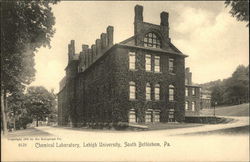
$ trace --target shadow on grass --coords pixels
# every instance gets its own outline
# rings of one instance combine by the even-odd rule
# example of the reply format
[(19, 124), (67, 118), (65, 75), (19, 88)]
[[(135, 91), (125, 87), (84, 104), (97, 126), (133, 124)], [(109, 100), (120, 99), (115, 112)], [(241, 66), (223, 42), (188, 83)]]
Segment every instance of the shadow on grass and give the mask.
[(14, 132), (8, 132), (7, 136), (8, 138), (17, 137), (27, 137), (40, 136), (38, 137), (43, 136), (53, 136), (53, 135), (44, 131), (36, 129), (37, 128), (27, 128), (27, 129), (12, 131)]
[(245, 126), (238, 127), (230, 128), (229, 128), (217, 130), (205, 132), (201, 132), (193, 133), (181, 134), (184, 135), (196, 136), (207, 135), (249, 135), (249, 125)]

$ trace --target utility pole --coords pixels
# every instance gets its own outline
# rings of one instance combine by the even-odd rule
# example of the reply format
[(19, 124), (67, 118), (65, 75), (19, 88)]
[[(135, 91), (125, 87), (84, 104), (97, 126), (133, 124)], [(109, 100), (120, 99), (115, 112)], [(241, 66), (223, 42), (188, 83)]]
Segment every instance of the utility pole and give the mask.
[(215, 108), (217, 104), (217, 102), (214, 102), (214, 118), (215, 116)]

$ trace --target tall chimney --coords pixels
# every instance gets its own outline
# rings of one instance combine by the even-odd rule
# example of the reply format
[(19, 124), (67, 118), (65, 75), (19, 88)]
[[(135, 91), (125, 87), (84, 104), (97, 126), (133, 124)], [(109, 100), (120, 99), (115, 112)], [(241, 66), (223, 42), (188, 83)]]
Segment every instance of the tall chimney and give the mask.
[(87, 59), (86, 61), (87, 57), (87, 53), (88, 45), (84, 44), (82, 46), (83, 62), (84, 63), (82, 63), (85, 69), (87, 66)]
[(88, 49), (86, 49), (85, 58), (86, 63), (86, 67), (89, 67), (90, 62), (89, 61), (89, 56), (90, 58), (89, 54)]
[[(161, 18), (161, 22), (160, 24), (163, 28), (163, 32), (165, 36), (166, 34), (167, 41), (171, 42), (170, 41), (169, 34), (169, 14), (166, 12), (161, 12), (160, 16)], [(163, 48), (165, 48), (164, 46)]]
[(92, 55), (94, 61), (96, 57), (96, 45), (92, 45), (91, 47), (92, 51)]
[(93, 60), (92, 49), (88, 49), (89, 61), (89, 66), (92, 64)]
[(160, 16), (161, 20), (161, 25), (163, 26), (167, 26), (168, 28), (169, 24), (168, 20), (169, 18), (169, 14), (166, 12), (161, 12)]
[(143, 22), (143, 6), (137, 5), (135, 7), (135, 14), (134, 21), (137, 22)]
[(75, 41), (73, 40), (71, 40), (70, 44), (68, 46), (68, 61), (71, 61), (72, 60), (75, 53)]
[(98, 39), (96, 41), (96, 52), (97, 56), (101, 54), (101, 41), (102, 40)]
[(102, 51), (106, 49), (107, 45), (107, 34), (106, 33), (102, 33), (101, 36), (101, 47)]
[(108, 26), (107, 29), (107, 43), (108, 47), (111, 47), (113, 44), (113, 30), (114, 32), (113, 26)]

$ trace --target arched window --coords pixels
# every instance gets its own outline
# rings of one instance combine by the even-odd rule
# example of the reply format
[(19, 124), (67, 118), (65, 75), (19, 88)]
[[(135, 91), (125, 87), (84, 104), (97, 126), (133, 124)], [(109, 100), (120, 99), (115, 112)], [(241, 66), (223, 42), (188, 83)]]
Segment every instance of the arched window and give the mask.
[(130, 83), (129, 81), (129, 98), (132, 99), (136, 99), (136, 89), (135, 82), (131, 81)]
[(161, 42), (159, 38), (155, 33), (151, 32), (149, 33), (147, 33), (144, 38), (143, 40), (144, 46), (144, 47), (148, 47), (161, 48)]
[(172, 84), (170, 85), (169, 86), (169, 101), (174, 101), (174, 92), (175, 94), (174, 90), (175, 88)]

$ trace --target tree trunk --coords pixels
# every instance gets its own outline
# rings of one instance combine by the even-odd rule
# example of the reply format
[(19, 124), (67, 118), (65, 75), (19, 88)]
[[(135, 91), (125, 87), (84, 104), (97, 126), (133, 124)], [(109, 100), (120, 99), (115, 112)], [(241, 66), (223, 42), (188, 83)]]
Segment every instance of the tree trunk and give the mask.
[(38, 127), (38, 118), (36, 118), (36, 127)]
[(2, 130), (4, 135), (7, 135), (8, 131), (7, 130), (7, 120), (5, 103), (6, 101), (5, 102), (6, 98), (4, 96), (6, 95), (4, 90), (2, 88), (1, 91), (1, 106), (2, 120)]
[(16, 130), (16, 122), (15, 124), (16, 120), (16, 112), (15, 114), (16, 111), (14, 107), (13, 115), (14, 113), (14, 118), (13, 129)]

